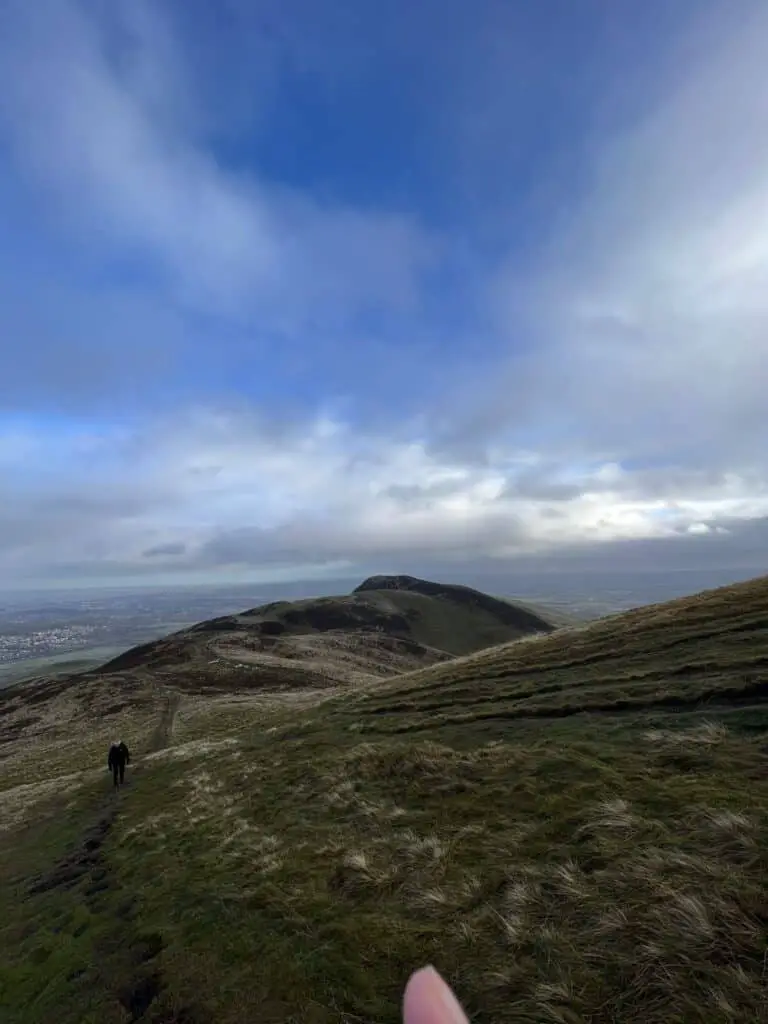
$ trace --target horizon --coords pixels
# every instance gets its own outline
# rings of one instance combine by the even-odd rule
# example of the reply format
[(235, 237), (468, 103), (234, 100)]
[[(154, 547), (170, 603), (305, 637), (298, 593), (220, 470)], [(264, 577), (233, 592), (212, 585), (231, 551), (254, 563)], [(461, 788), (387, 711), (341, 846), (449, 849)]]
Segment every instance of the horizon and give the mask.
[(339, 0), (221, 1), (53, 0), (44, 7), (8, 0), (0, 16), (0, 320), (4, 371), (0, 381), (0, 570), (17, 590), (264, 586), (360, 577), (411, 564), (419, 577), (546, 572), (768, 572), (768, 359), (767, 141), (763, 84), (768, 8), (754, 0), (606, 5), (457, 3), (343, 5)]
[[(10, 592), (0, 590), (0, 689), (4, 689), (34, 675), (60, 668), (74, 658), (81, 666), (101, 664), (128, 650), (211, 620), (276, 603), (312, 602), (319, 598), (343, 601), (363, 584), (362, 577), (276, 583), (155, 587), (103, 587)], [(496, 598), (584, 622), (678, 599), (687, 600), (726, 586), (754, 585), (754, 572), (688, 568), (675, 572), (645, 568), (627, 572), (615, 569), (598, 572), (559, 572), (468, 574), (433, 579), (433, 583), (449, 585), (461, 584)]]
[[(241, 591), (264, 591), (264, 596), (272, 600), (272, 592), (301, 593), (307, 596), (331, 596), (349, 592), (373, 576), (408, 576), (444, 584), (466, 586), (483, 591), (521, 598), (536, 591), (537, 585), (551, 593), (551, 583), (561, 587), (566, 598), (568, 583), (591, 592), (593, 585), (597, 593), (608, 583), (621, 583), (624, 587), (653, 580), (671, 586), (681, 594), (695, 594), (709, 589), (757, 579), (768, 573), (744, 567), (700, 566), (685, 566), (671, 570), (652, 566), (625, 568), (602, 567), (595, 569), (552, 567), (517, 572), (506, 566), (489, 570), (466, 570), (453, 575), (439, 573), (431, 578), (409, 572), (371, 573), (348, 576), (320, 576), (277, 581), (268, 579), (227, 581), (206, 580), (194, 582), (175, 580), (169, 583), (105, 583), (36, 587), (0, 588), (0, 601), (31, 598), (82, 597), (106, 598), (132, 595), (167, 595), (176, 592), (202, 593), (219, 591), (231, 594)], [(675, 581), (703, 576), (709, 581), (703, 585), (695, 584), (693, 589), (674, 587)]]

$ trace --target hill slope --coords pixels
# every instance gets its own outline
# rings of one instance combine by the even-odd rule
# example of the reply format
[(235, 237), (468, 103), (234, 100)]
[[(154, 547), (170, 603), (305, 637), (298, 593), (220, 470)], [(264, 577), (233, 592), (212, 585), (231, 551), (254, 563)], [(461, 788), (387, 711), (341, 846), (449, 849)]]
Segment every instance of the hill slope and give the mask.
[(248, 686), (302, 686), (352, 682), (389, 676), (527, 635), (550, 632), (562, 622), (561, 617), (511, 603), (465, 587), (436, 584), (407, 577), (375, 577), (347, 595), (271, 603), (239, 614), (217, 618), (131, 650), (105, 664), (98, 673), (147, 671), (169, 678), (183, 679), (185, 685)]
[(520, 634), (548, 632), (552, 626), (559, 627), (576, 624), (579, 620), (574, 616), (552, 608), (537, 606), (516, 599), (495, 597), (464, 585), (438, 583), (404, 575), (386, 576), (378, 575), (367, 579), (355, 589), (354, 593), (392, 591), (417, 593), (431, 597), (441, 598), (467, 610), (484, 611), (490, 616), (516, 629)]
[(731, 706), (759, 703), (768, 697), (768, 576), (755, 580), (644, 608), (558, 632), (528, 644), (503, 645), (399, 678), (396, 682), (362, 698), (356, 710), (363, 715), (387, 714), (392, 722), (401, 717), (404, 728), (436, 728), (443, 724), (486, 719), (509, 720), (524, 717), (558, 717), (587, 712), (624, 712), (651, 708), (692, 709), (702, 704)]
[[(188, 1024), (377, 1022), (399, 1024), (402, 989), (411, 969), (431, 961), (453, 985), (474, 1020), (499, 1024), (550, 1021), (562, 1024), (648, 1024), (768, 1021), (764, 969), (768, 954), (768, 750), (764, 696), (768, 632), (768, 580), (764, 579), (472, 655), (332, 697), (312, 691), (202, 695), (168, 682), (171, 676), (115, 672), (0, 694), (0, 721), (10, 722), (0, 753), (0, 923), (0, 1001), (9, 1024), (80, 1024), (84, 1020)], [(113, 798), (102, 763), (108, 738), (123, 731), (139, 761), (124, 792)]]

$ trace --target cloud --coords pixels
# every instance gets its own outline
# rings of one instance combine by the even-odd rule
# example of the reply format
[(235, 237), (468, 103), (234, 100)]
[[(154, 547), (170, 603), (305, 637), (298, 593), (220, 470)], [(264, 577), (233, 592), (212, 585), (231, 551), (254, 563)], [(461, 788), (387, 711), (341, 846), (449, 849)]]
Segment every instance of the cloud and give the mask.
[(168, 542), (170, 543), (160, 544), (150, 548), (143, 552), (144, 558), (170, 557), (182, 555), (186, 553), (186, 544), (178, 542)]
[[(436, 458), (422, 441), (396, 442), (381, 436), (360, 434), (354, 425), (327, 416), (278, 428), (247, 413), (200, 409), (111, 439), (107, 446), (76, 433), (61, 443), (55, 471), (43, 472), (29, 456), (45, 439), (19, 436), (0, 450), (12, 503), (4, 501), (0, 513), (0, 566), (8, 575), (107, 578), (115, 574), (188, 573), (238, 574), (291, 567), (298, 573), (324, 567), (429, 565), (434, 570), (485, 562), (599, 556), (599, 549), (632, 553), (632, 544), (664, 541), (672, 551), (689, 540), (718, 542), (709, 553), (721, 558), (740, 553), (746, 523), (768, 516), (768, 488), (755, 497), (749, 482), (732, 475), (723, 488), (709, 480), (672, 474), (658, 497), (643, 494), (643, 471), (634, 474), (613, 464), (583, 467), (580, 476), (573, 466), (542, 466), (539, 478), (531, 472), (539, 457), (525, 450), (483, 466)], [(90, 459), (81, 457), (90, 444)]]
[(59, 200), (59, 213), (101, 259), (114, 243), (135, 255), (158, 280), (167, 284), (184, 307), (242, 317), (258, 311), (262, 327), (291, 332), (325, 317), (337, 325), (372, 307), (409, 308), (418, 300), (417, 280), (433, 260), (433, 243), (419, 226), (400, 215), (318, 203), (309, 197), (223, 167), (195, 135), (185, 103), (185, 64), (156, 10), (141, 2), (112, 4), (107, 18), (101, 5), (85, 0), (52, 0), (43, 10), (14, 0), (6, 6), (0, 50), (0, 115), (18, 165)]
[[(587, 187), (551, 220), (547, 240), (530, 265), (522, 265), (514, 249), (488, 289), (499, 331), (507, 338), (507, 355), (490, 375), (484, 366), (434, 421), (433, 451), (485, 465), (491, 452), (520, 445), (531, 446), (543, 457), (507, 482), (503, 500), (528, 497), (547, 502), (559, 526), (564, 508), (586, 501), (619, 501), (641, 512), (647, 534), (679, 517), (682, 530), (709, 540), (723, 528), (712, 523), (733, 503), (743, 517), (762, 516), (768, 479), (768, 426), (766, 336), (768, 329), (768, 147), (762, 127), (767, 109), (762, 82), (768, 16), (762, 7), (746, 4), (738, 17), (721, 7), (670, 46), (665, 66), (650, 63), (646, 77), (629, 72), (619, 87), (634, 111), (611, 136), (599, 136), (588, 161)], [(728, 546), (696, 548), (701, 557), (721, 557)], [(698, 521), (693, 507), (711, 510)]]
[(681, 461), (702, 469), (765, 463), (764, 446), (768, 417), (764, 396), (768, 378), (763, 342), (768, 321), (768, 249), (764, 238), (768, 207), (768, 147), (762, 127), (767, 109), (761, 83), (768, 16), (762, 7), (752, 6), (750, 18), (724, 17), (677, 42), (680, 64), (666, 73), (666, 90), (654, 89), (644, 111), (611, 139), (603, 138), (593, 157), (590, 187), (583, 201), (553, 221), (548, 254), (540, 259), (532, 277), (516, 267), (500, 274), (495, 292), (500, 323), (517, 330), (522, 318), (538, 345), (522, 362), (522, 387), (516, 386), (517, 360), (512, 360), (485, 408), (496, 412), (492, 430), (507, 422), (515, 429), (514, 411), (521, 394), (527, 414), (525, 422), (562, 439), (618, 457)]
[[(8, 0), (0, 20), (0, 132), (10, 159), (0, 171), (0, 211), (11, 227), (0, 249), (0, 337), (9, 355), (0, 383), (1, 567), (8, 576), (112, 578), (118, 575), (312, 571), (329, 566), (565, 565), (730, 563), (755, 561), (768, 515), (768, 359), (768, 151), (763, 63), (768, 14), (755, 4), (739, 19), (719, 6), (616, 79), (616, 62), (599, 59), (577, 89), (579, 125), (598, 124), (577, 143), (569, 127), (551, 159), (527, 143), (536, 136), (533, 110), (551, 115), (570, 87), (557, 60), (573, 38), (550, 39), (550, 24), (485, 14), (471, 33), (457, 4), (445, 15), (452, 47), (442, 48), (423, 12), (407, 41), (374, 17), (359, 50), (335, 56), (352, 29), (335, 3), (325, 19), (298, 0), (296, 20), (265, 4), (263, 32), (249, 6), (228, 0), (227, 48), (206, 46), (203, 7), (54, 0), (44, 6)], [(419, 154), (430, 167), (443, 205), (425, 189), (363, 202), (349, 167), (324, 188), (321, 167), (298, 183), (265, 171), (264, 138), (290, 128), (275, 95), (314, 83), (326, 98), (339, 91), (361, 118), (353, 93), (375, 62), (378, 35), (387, 61), (374, 69), (382, 80), (416, 97), (420, 67), (436, 72), (418, 109), (425, 125), (403, 157)], [(550, 61), (536, 70), (536, 99), (528, 110), (499, 25), (516, 28), (515, 53), (546, 37)], [(242, 34), (264, 59), (246, 83)], [(353, 154), (361, 163), (385, 149), (374, 131)], [(614, 96), (610, 118), (590, 107), (598, 93)], [(541, 179), (544, 201), (529, 207), (532, 178)], [(495, 154), (499, 162), (486, 190), (484, 174)], [(500, 40), (482, 68), (485, 40)]]

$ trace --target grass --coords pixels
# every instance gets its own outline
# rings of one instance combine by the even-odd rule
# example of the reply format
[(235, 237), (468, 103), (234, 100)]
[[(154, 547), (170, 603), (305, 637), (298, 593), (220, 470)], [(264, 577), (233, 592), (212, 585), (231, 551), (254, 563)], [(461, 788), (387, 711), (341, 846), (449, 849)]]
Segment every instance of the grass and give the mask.
[(508, 644), (403, 676), (391, 684), (361, 696), (353, 712), (372, 722), (373, 715), (386, 717), (391, 729), (439, 729), (448, 724), (538, 717), (549, 718), (576, 714), (637, 711), (651, 708), (692, 709), (707, 703), (725, 706), (754, 703), (768, 696), (768, 576), (754, 581), (618, 615), (588, 625), (564, 629), (532, 642)]
[[(474, 1021), (589, 1024), (768, 1020), (764, 996), (768, 955), (768, 741), (760, 691), (734, 706), (732, 692), (748, 660), (757, 661), (768, 618), (765, 581), (594, 624), (586, 630), (514, 645), (368, 689), (363, 695), (338, 694), (296, 710), (293, 694), (175, 695), (171, 724), (167, 690), (136, 695), (142, 727), (133, 742), (147, 754), (115, 799), (105, 779), (85, 778), (79, 788), (41, 797), (31, 818), (0, 834), (0, 946), (9, 953), (0, 966), (0, 1005), (9, 1024), (98, 1021), (199, 1022), (397, 1022), (403, 986), (412, 969), (430, 961), (450, 980)], [(601, 706), (629, 692), (631, 704), (617, 712), (557, 714), (594, 690)], [(659, 686), (688, 685), (680, 711), (657, 701), (647, 678), (655, 672)], [(593, 673), (591, 685), (557, 689), (567, 659)], [(703, 707), (693, 700), (718, 682), (727, 698)], [(519, 714), (527, 702), (550, 704), (553, 716)], [(502, 714), (489, 718), (494, 687)], [(692, 672), (674, 675), (687, 658)]]
[(428, 592), (403, 589), (364, 590), (345, 595), (275, 602), (235, 615), (224, 616), (123, 653), (101, 668), (103, 672), (147, 671), (183, 686), (215, 686), (221, 689), (254, 686), (304, 688), (395, 676), (443, 660), (534, 633), (548, 632), (563, 624), (563, 613), (546, 611), (485, 595), (466, 587), (454, 587), (413, 580), (414, 586), (426, 588)]

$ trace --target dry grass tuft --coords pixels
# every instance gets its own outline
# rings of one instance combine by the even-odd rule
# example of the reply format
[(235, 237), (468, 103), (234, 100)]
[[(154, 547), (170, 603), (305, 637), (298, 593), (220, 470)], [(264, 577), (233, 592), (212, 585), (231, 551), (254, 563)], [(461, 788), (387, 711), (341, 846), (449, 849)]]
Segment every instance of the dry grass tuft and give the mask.
[(690, 729), (672, 730), (649, 730), (644, 735), (645, 740), (650, 743), (662, 745), (673, 748), (684, 748), (698, 745), (709, 747), (727, 740), (729, 735), (728, 730), (725, 726), (719, 723), (708, 722)]
[(60, 804), (63, 794), (71, 797), (85, 784), (96, 779), (96, 772), (76, 772), (45, 779), (36, 783), (26, 783), (0, 791), (0, 831), (9, 831), (19, 826), (39, 812), (39, 805), (48, 800), (55, 800)]
[(213, 752), (237, 745), (240, 740), (236, 737), (227, 737), (217, 740), (195, 740), (185, 743), (160, 749), (146, 755), (146, 760), (168, 759), (175, 760), (187, 760), (201, 757)]

